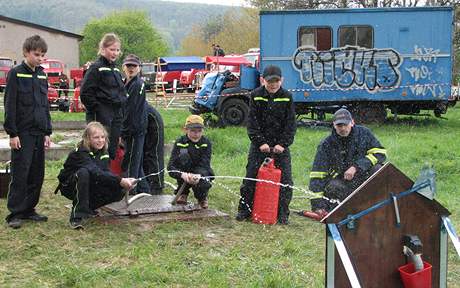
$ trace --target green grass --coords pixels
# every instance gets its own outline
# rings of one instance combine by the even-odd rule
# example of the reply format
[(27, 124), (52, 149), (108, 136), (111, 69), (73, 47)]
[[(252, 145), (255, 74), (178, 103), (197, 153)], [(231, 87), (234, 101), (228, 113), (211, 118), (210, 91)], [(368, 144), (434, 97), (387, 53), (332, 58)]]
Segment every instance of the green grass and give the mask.
[[(231, 219), (153, 224), (126, 223), (114, 225), (95, 223), (83, 231), (73, 231), (68, 226), (69, 209), (63, 206), (70, 202), (61, 196), (52, 194), (56, 185), (56, 176), (63, 161), (49, 161), (47, 165), (45, 184), (38, 210), (50, 216), (49, 222), (36, 225), (27, 224), (22, 229), (12, 230), (0, 224), (0, 287), (324, 287), (325, 226), (293, 215), (289, 226), (265, 226), (233, 221), (239, 197), (240, 180), (218, 180), (210, 191), (210, 207), (230, 214)], [(389, 151), (389, 160), (414, 180), (425, 162), (432, 164), (437, 172), (438, 189), (437, 200), (452, 212), (451, 218), (460, 232), (460, 199), (458, 192), (460, 168), (459, 136), (460, 128), (460, 107), (448, 111), (448, 120), (429, 118), (405, 118), (382, 125), (370, 127)], [(223, 129), (211, 128), (206, 130), (207, 136), (212, 140), (214, 149), (212, 164), (217, 174), (244, 176), (249, 141), (244, 128), (232, 127)], [(329, 129), (314, 129), (298, 128), (295, 142), (291, 148), (294, 180), (296, 186), (306, 188), (313, 158), (319, 141), (329, 133)], [(161, 110), (165, 123), (166, 144), (183, 134), (181, 128), (188, 113), (180, 110)], [(448, 287), (459, 287), (460, 279), (460, 259), (449, 243)], [(309, 200), (295, 197), (290, 206), (294, 209), (309, 208)], [(0, 200), (0, 219), (7, 215), (5, 200)], [(304, 196), (299, 192), (295, 192), (294, 196)]]

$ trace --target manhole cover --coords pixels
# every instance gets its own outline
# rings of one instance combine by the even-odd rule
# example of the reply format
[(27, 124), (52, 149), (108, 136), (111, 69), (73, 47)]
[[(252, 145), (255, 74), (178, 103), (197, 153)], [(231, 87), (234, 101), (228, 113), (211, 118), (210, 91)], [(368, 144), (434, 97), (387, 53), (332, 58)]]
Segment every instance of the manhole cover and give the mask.
[(149, 196), (145, 196), (134, 201), (127, 207), (126, 203), (124, 199), (118, 202), (115, 202), (100, 208), (104, 211), (118, 216), (161, 213), (192, 211), (201, 209), (199, 205), (190, 203), (186, 205), (172, 205), (171, 203), (174, 198), (174, 195), (151, 195)]

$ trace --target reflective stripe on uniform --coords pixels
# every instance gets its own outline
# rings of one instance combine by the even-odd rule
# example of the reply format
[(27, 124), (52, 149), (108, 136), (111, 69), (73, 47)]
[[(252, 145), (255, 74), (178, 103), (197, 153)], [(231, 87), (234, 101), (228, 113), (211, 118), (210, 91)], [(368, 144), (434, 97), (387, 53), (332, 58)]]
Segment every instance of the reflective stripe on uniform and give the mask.
[(367, 154), (374, 154), (379, 153), (377, 154), (382, 154), (386, 155), (387, 154), (387, 150), (386, 149), (378, 148), (371, 148), (373, 149), (369, 149), (367, 152)]
[(324, 192), (313, 192), (314, 196), (311, 198), (309, 199), (316, 199), (323, 198), (324, 194)]
[(254, 101), (264, 101), (268, 102), (268, 99), (263, 97), (254, 97)]
[(103, 155), (99, 158), (102, 160), (103, 159), (108, 159), (109, 157), (109, 155), (107, 154)]
[(47, 78), (47, 76), (45, 75), (38, 75), (37, 77), (38, 79), (42, 79), (46, 80)]
[(288, 102), (291, 100), (288, 98), (276, 98), (275, 97), (274, 102)]
[(31, 78), (34, 76), (31, 74), (18, 73), (17, 76), (17, 77), (22, 78)]
[(326, 178), (328, 173), (326, 172), (317, 171), (313, 171), (311, 172), (310, 173), (310, 178), (314, 178), (321, 179)]
[(373, 166), (374, 165), (378, 162), (378, 160), (374, 155), (370, 154), (366, 155), (365, 157), (369, 159)]
[(140, 93), (138, 94), (142, 94), (144, 89), (145, 83), (142, 83), (141, 90), (140, 88)]
[(113, 68), (114, 71), (120, 72), (121, 71), (117, 68)]
[(112, 71), (112, 69), (107, 67), (102, 67), (98, 68), (98, 71)]
[(204, 144), (199, 145), (195, 144), (195, 146), (197, 149), (202, 148), (204, 148), (208, 146), (205, 142)]
[(189, 144), (188, 143), (182, 144), (184, 143), (177, 143), (176, 145), (180, 147), (184, 147), (184, 148), (189, 146)]

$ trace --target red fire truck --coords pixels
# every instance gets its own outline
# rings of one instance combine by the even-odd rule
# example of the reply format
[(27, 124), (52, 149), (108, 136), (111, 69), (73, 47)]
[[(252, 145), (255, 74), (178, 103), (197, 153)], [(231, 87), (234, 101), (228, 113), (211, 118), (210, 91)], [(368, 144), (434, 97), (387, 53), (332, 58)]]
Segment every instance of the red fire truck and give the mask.
[(3, 91), (6, 85), (6, 78), (9, 71), (13, 66), (14, 65), (14, 61), (10, 58), (6, 57), (1, 57), (0, 55), (0, 92)]

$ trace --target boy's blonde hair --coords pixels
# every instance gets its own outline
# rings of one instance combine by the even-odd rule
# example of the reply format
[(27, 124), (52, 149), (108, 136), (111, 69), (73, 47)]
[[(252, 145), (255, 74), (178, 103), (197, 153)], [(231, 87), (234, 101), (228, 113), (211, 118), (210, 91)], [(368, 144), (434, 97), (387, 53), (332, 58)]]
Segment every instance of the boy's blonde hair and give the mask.
[(108, 47), (117, 42), (121, 44), (121, 41), (119, 37), (114, 33), (106, 33), (102, 38), (100, 42), (99, 43), (99, 48), (98, 55), (101, 55), (103, 49)]
[(103, 132), (104, 134), (105, 142), (104, 149), (103, 147), (104, 152), (107, 152), (109, 140), (108, 137), (108, 133), (104, 126), (99, 122), (95, 121), (91, 121), (93, 122), (88, 123), (82, 135), (82, 140), (79, 142), (78, 147), (82, 147), (87, 149), (87, 150), (91, 151), (90, 142), (90, 138), (94, 131), (99, 130)]

